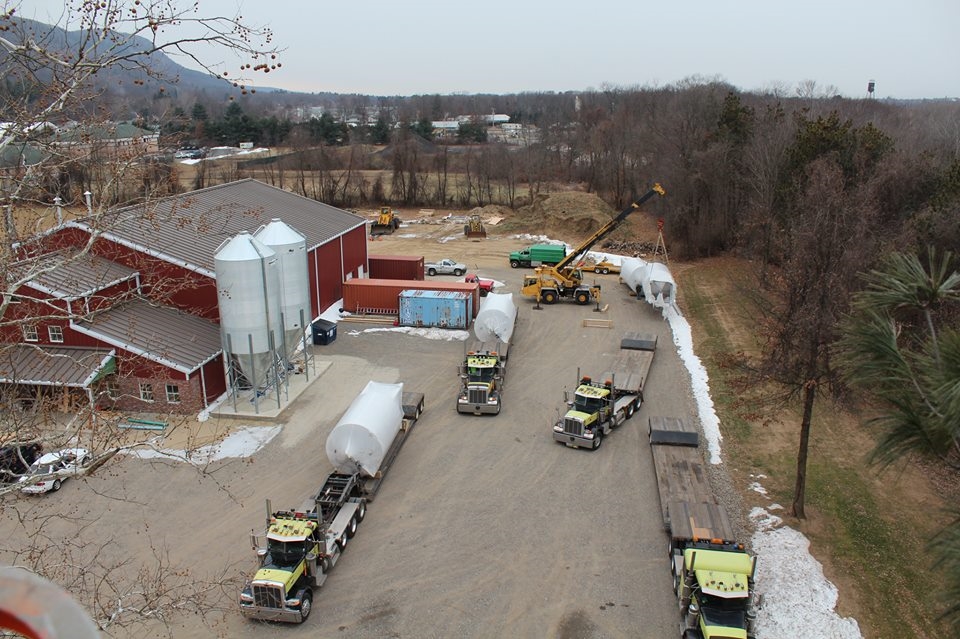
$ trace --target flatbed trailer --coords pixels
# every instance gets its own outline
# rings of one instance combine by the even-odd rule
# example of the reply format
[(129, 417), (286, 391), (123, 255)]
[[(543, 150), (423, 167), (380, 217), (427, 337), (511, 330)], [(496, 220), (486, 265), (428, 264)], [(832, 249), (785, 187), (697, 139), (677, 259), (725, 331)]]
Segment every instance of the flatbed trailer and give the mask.
[(670, 567), (682, 618), (681, 635), (682, 639), (708, 639), (723, 637), (754, 637), (757, 603), (753, 583), (756, 562), (735, 539), (735, 531), (724, 508), (716, 501), (708, 479), (699, 445), (699, 431), (692, 421), (680, 418), (650, 416), (648, 434), (654, 464), (664, 526), (670, 538)]
[(648, 432), (654, 464), (664, 526), (670, 533), (672, 539), (695, 538), (718, 539), (731, 539), (733, 535), (732, 527), (726, 513), (717, 503), (707, 477), (703, 460), (699, 447), (699, 434), (694, 424), (687, 419), (650, 416)]

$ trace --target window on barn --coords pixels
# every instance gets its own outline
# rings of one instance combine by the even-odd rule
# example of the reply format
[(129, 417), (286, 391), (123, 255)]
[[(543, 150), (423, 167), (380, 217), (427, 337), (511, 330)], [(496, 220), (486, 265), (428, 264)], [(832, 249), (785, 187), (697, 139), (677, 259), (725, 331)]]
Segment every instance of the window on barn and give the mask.
[(23, 332), (24, 340), (28, 342), (36, 342), (39, 340), (37, 327), (34, 325), (24, 325), (22, 328)]
[(141, 400), (150, 402), (154, 401), (154, 397), (152, 385), (151, 383), (146, 383), (142, 382), (139, 384), (140, 398)]
[(180, 394), (178, 385), (172, 384), (166, 384), (166, 395), (168, 403), (180, 403)]
[(106, 384), (106, 391), (108, 396), (112, 399), (118, 399), (120, 395), (120, 386), (118, 381), (114, 380), (109, 380)]
[(55, 343), (63, 343), (64, 340), (62, 327), (60, 326), (52, 325), (48, 327), (48, 334), (50, 342)]

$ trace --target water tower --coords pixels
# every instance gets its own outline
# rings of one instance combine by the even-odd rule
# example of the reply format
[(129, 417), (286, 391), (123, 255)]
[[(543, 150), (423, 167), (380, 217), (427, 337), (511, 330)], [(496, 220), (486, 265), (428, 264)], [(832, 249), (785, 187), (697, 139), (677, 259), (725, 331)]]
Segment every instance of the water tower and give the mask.
[(872, 79), (868, 81), (867, 89), (869, 98), (872, 98), (874, 93), (875, 87), (875, 81)]
[(221, 335), (231, 387), (234, 392), (247, 388), (253, 388), (255, 403), (263, 390), (278, 384), (278, 365), (283, 359), (281, 355), (282, 333), (280, 298), (280, 261), (275, 251), (268, 247), (248, 233), (242, 233), (221, 244), (215, 254), (215, 268), (221, 325)]

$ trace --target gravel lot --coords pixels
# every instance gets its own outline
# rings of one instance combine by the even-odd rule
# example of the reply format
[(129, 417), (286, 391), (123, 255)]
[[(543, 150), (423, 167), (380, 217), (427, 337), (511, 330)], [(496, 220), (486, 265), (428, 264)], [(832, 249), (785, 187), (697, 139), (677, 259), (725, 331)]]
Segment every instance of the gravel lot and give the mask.
[[(343, 322), (333, 343), (312, 348), (330, 366), (283, 412), (281, 433), (252, 458), (215, 462), (204, 476), (185, 463), (119, 458), (94, 477), (68, 483), (58, 494), (18, 502), (18, 507), (82, 515), (87, 522), (84, 538), (111, 540), (104, 556), (132, 558), (130, 571), (157, 554), (167, 555), (172, 566), (189, 566), (189, 579), (234, 580), (213, 596), (222, 613), (168, 617), (163, 625), (113, 631), (111, 636), (240, 637), (675, 637), (679, 627), (646, 428), (649, 415), (694, 415), (689, 378), (674, 348), (668, 325), (654, 308), (629, 296), (615, 275), (595, 276), (603, 284), (605, 312), (565, 302), (539, 310), (517, 293), (524, 271), (507, 267), (506, 252), (530, 242), (513, 238), (443, 242), (436, 237), (404, 238), (402, 233), (371, 245), (370, 253), (426, 254), (427, 260), (449, 256), (465, 261), (512, 292), (520, 313), (510, 353), (503, 410), (499, 416), (475, 417), (456, 413), (457, 365), (463, 353), (463, 342), (436, 340), (390, 331), (371, 332), (371, 324)], [(262, 529), (266, 498), (277, 508), (297, 506), (313, 492), (331, 469), (324, 451), (326, 437), (350, 402), (369, 380), (404, 382), (407, 389), (426, 393), (426, 410), (406, 442), (358, 532), (316, 599), (310, 619), (300, 627), (247, 621), (237, 611), (235, 586), (256, 567), (248, 532)], [(553, 441), (550, 427), (579, 371), (601, 371), (615, 356), (623, 333), (630, 331), (657, 333), (659, 341), (642, 409), (595, 451), (569, 449)], [(582, 319), (611, 319), (612, 328), (582, 327)]]

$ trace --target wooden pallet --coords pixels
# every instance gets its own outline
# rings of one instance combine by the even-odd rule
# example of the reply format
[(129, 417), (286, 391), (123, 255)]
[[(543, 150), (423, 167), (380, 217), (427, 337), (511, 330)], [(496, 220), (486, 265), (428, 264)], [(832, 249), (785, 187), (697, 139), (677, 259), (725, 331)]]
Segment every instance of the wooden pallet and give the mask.
[(594, 319), (586, 318), (582, 320), (582, 326), (585, 327), (608, 328), (608, 329), (613, 327), (613, 321), (604, 319)]

